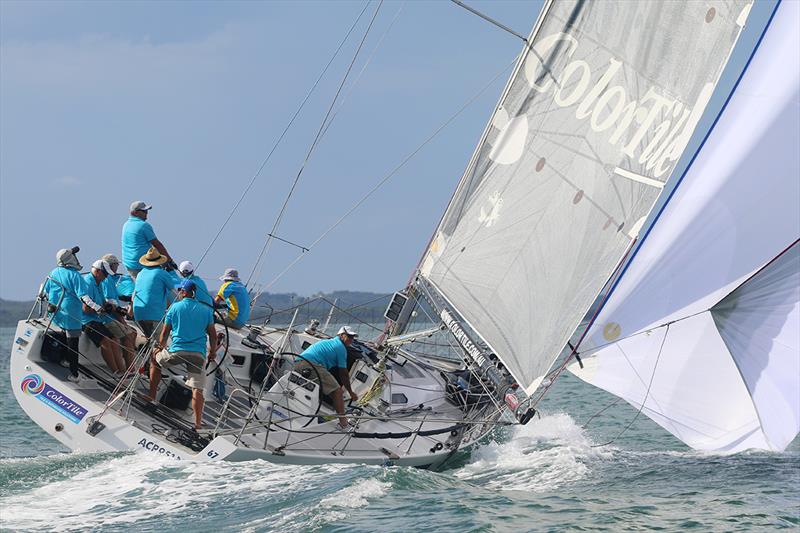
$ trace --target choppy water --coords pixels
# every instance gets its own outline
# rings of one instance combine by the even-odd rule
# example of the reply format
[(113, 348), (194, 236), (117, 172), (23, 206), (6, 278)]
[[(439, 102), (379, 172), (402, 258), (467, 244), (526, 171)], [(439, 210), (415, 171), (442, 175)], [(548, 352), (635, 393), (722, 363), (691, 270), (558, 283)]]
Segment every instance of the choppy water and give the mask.
[(31, 422), (16, 404), (9, 386), (8, 358), (13, 330), (1, 329), (0, 336), (0, 523), (4, 530), (213, 531), (428, 531), (691, 530), (718, 531), (800, 529), (800, 442), (796, 440), (785, 453), (752, 452), (730, 456), (692, 452), (647, 419), (641, 418), (610, 446), (595, 447), (618, 434), (636, 413), (621, 403), (610, 408), (586, 430), (580, 424), (614, 399), (567, 376), (551, 390), (541, 419), (502, 434), (469, 451), (459, 453), (445, 471), (435, 472), (396, 467), (336, 466), (278, 466), (265, 462), (192, 464), (142, 454), (71, 454)]

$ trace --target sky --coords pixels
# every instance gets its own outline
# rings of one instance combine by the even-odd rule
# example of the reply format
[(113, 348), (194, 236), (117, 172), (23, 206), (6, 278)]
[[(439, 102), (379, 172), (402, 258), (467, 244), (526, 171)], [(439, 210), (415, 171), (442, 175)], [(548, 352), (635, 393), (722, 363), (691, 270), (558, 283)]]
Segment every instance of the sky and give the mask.
[[(20, 2), (1, 0), (0, 5), (0, 298), (29, 300), (54, 264), (57, 249), (78, 245), (84, 267), (106, 252), (120, 255), (120, 233), (132, 200), (143, 200), (155, 206), (149, 216), (157, 235), (175, 259), (198, 262), (366, 2)], [(310, 249), (294, 266), (301, 249), (277, 240), (269, 247), (263, 269), (254, 271), (254, 281), (271, 292), (294, 292), (304, 295), (339, 289), (390, 292), (404, 287), (435, 228), (489, 118), (522, 42), (450, 2), (386, 2), (381, 6), (335, 109), (332, 121), (305, 167), (276, 235)], [(378, 3), (372, 2), (344, 47), (197, 271), (203, 277), (215, 279), (226, 267), (235, 267), (247, 279)], [(474, 1), (469, 4), (527, 36), (542, 2)], [(310, 246), (473, 97), (473, 101), (380, 188), (314, 246)], [(754, 29), (770, 10), (760, 4), (751, 16)], [(740, 70), (747, 53), (735, 52), (731, 72)], [(759, 33), (749, 28), (741, 39), (743, 50)], [(719, 98), (710, 103), (709, 112), (723, 103)]]
[[(0, 1), (0, 298), (29, 300), (54, 264), (56, 250), (79, 244), (84, 267), (106, 252), (120, 254), (120, 233), (132, 201), (143, 200), (155, 206), (149, 216), (157, 235), (176, 259), (198, 261), (366, 2), (20, 2)], [(304, 171), (276, 235), (308, 247), (464, 104), (511, 64), (522, 42), (449, 2), (384, 2), (349, 78), (358, 82), (344, 87), (342, 104)], [(337, 289), (389, 292), (404, 287), (440, 217), (509, 75), (510, 68), (436, 138), (281, 278), (274, 281), (301, 250), (277, 241), (270, 249), (258, 280), (272, 291), (306, 294)], [(314, 94), (197, 272), (214, 279), (230, 266), (248, 276), (377, 4), (372, 3)], [(540, 2), (478, 2), (473, 4), (527, 35), (540, 9)]]

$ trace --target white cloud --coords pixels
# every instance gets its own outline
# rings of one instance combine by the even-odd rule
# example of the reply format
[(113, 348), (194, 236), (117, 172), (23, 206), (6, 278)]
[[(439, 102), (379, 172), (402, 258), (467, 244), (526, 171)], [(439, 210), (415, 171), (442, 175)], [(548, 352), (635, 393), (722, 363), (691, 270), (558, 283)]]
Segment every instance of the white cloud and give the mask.
[(51, 182), (52, 184), (60, 187), (75, 187), (83, 185), (84, 181), (74, 176), (67, 175), (57, 178)]

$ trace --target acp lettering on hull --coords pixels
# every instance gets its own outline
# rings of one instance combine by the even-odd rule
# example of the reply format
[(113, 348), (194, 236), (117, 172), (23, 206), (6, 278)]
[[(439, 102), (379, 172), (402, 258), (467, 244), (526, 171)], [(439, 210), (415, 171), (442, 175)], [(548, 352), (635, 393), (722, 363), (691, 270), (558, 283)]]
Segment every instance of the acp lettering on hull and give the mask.
[(148, 451), (156, 453), (179, 460), (183, 460), (180, 456), (169, 450), (161, 446), (157, 443), (147, 439), (143, 438), (136, 444), (139, 446)]

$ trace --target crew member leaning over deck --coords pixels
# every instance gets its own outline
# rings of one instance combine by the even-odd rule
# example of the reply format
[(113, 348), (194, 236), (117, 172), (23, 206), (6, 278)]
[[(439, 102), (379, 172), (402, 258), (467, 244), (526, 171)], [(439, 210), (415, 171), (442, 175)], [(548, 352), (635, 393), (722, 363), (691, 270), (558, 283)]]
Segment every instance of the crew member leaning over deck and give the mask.
[(67, 379), (76, 382), (80, 380), (78, 372), (79, 341), (82, 331), (82, 300), (87, 299), (87, 285), (80, 273), (82, 267), (76, 255), (80, 248), (76, 246), (70, 249), (61, 249), (56, 253), (57, 267), (51, 271), (43, 287), (43, 293), (47, 296), (49, 313), (52, 317), (52, 322), (66, 333), (67, 350), (65, 360), (68, 364), (70, 373)]
[(228, 268), (220, 279), (224, 282), (220, 288), (215, 298), (215, 303), (220, 304), (225, 304), (228, 309), (227, 315), (225, 317), (223, 323), (235, 329), (239, 329), (243, 327), (249, 318), (250, 310), (250, 300), (245, 286), (241, 283), (237, 269)]
[[(169, 261), (168, 257), (160, 253), (155, 247), (151, 247), (146, 254), (141, 257), (139, 261), (143, 268), (136, 279), (133, 300), (133, 306), (134, 318), (146, 336), (151, 337), (164, 316), (174, 283), (169, 273), (163, 270), (162, 266)], [(160, 334), (157, 330), (155, 339)]]

